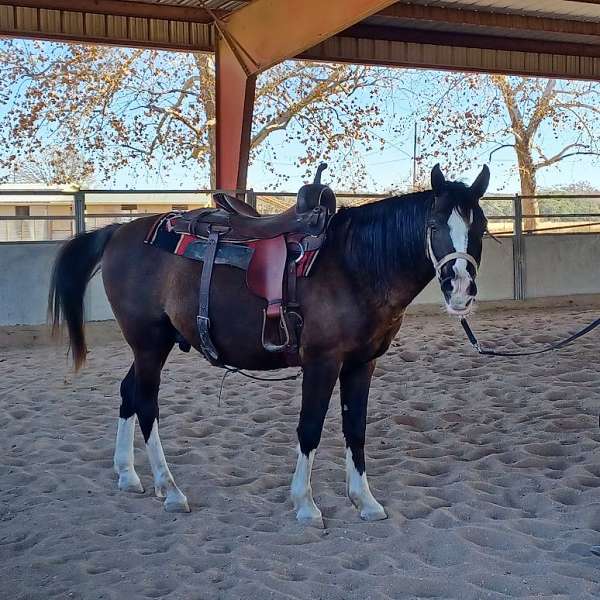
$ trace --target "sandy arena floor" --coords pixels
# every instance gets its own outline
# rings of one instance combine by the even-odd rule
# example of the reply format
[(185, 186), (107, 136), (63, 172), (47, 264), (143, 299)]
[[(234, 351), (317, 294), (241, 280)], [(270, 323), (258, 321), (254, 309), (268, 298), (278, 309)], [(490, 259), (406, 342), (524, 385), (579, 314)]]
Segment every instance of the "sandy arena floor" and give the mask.
[[(141, 496), (118, 492), (111, 468), (120, 381), (128, 369), (131, 354), (122, 342), (106, 341), (92, 345), (88, 367), (74, 378), (61, 350), (47, 346), (4, 350), (0, 359), (0, 406), (2, 418), (0, 482), (0, 598), (14, 600), (59, 599), (336, 599), (438, 598), (468, 600), (530, 598), (582, 600), (600, 598), (600, 558), (590, 554), (590, 545), (600, 544), (600, 334), (594, 333), (566, 350), (527, 359), (491, 359), (474, 356), (456, 322), (441, 316), (408, 318), (392, 351), (379, 362), (372, 387), (368, 428), (367, 465), (372, 491), (389, 513), (389, 520), (364, 524), (346, 498), (338, 391), (334, 395), (313, 473), (314, 496), (324, 515), (326, 530), (303, 528), (295, 522), (288, 490), (295, 461), (295, 430), (300, 403), (299, 382), (263, 383), (228, 377), (221, 406), (216, 405), (221, 372), (206, 366), (197, 356), (174, 351), (164, 372), (161, 399), (161, 438), (176, 481), (189, 498), (191, 515), (167, 514), (152, 493), (151, 476), (138, 427), (135, 462), (147, 492)], [(472, 321), (482, 340), (526, 345), (550, 341), (596, 318), (597, 311), (574, 309), (482, 313)]]

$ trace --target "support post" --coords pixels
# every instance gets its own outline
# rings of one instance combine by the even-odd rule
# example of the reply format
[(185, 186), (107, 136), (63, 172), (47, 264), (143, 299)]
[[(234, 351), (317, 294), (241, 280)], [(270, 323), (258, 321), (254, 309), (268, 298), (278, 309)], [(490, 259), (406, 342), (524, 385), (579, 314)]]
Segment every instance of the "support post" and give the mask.
[(246, 200), (245, 200), (252, 208), (257, 209), (257, 199), (255, 191), (252, 189), (248, 189), (246, 192)]
[(523, 219), (522, 200), (519, 194), (515, 194), (513, 201), (514, 207), (514, 223), (513, 246), (513, 262), (514, 284), (514, 300), (525, 300), (525, 274), (524, 251), (523, 228)]
[(250, 144), (253, 107), (257, 74), (286, 59), (291, 58), (364, 19), (393, 4), (396, 0), (333, 0), (326, 2), (319, 0), (255, 0), (230, 14), (225, 21), (215, 19), (216, 34), (216, 187), (228, 191), (236, 190), (242, 199), (245, 190)]
[(248, 75), (229, 46), (220, 38), (217, 43), (216, 56), (216, 181), (218, 189), (241, 192), (245, 189), (250, 147), (253, 110), (255, 91), (256, 75)]
[(85, 192), (80, 190), (79, 190), (74, 193), (74, 200), (73, 198), (74, 206), (75, 230), (76, 235), (85, 232)]

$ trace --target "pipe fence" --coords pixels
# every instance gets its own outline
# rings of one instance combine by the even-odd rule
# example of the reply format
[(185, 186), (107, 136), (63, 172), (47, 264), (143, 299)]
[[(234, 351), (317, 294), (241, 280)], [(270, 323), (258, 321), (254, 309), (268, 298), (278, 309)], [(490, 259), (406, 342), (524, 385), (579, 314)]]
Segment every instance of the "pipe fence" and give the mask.
[[(63, 240), (75, 234), (101, 227), (113, 222), (127, 222), (140, 217), (176, 210), (185, 210), (211, 206), (212, 194), (217, 190), (24, 190), (0, 189), (0, 243), (30, 243)], [(525, 240), (531, 236), (570, 234), (583, 235), (600, 235), (600, 194), (582, 194), (574, 195), (558, 194), (529, 196), (486, 196), (480, 201), (489, 222), (489, 231), (494, 237), (509, 238), (512, 248), (515, 299), (524, 299), (526, 277)], [(248, 190), (239, 193), (262, 214), (281, 212), (294, 204), (297, 195), (284, 192), (258, 192)], [(341, 207), (357, 206), (386, 198), (383, 194), (358, 194), (340, 193), (335, 195)]]

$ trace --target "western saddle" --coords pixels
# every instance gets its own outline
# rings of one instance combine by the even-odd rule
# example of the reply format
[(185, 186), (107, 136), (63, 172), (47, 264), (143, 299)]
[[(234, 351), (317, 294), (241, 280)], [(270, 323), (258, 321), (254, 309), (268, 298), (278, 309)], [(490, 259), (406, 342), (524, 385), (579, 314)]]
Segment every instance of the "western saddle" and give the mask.
[(296, 295), (296, 281), (298, 276), (307, 276), (325, 239), (327, 227), (336, 209), (336, 198), (331, 189), (320, 181), (322, 172), (328, 165), (320, 163), (313, 184), (304, 185), (298, 192), (296, 204), (283, 213), (263, 216), (247, 203), (224, 193), (214, 194), (216, 208), (188, 211), (174, 221), (173, 231), (194, 236), (207, 243), (199, 287), (199, 302), (197, 325), (203, 354), (212, 365), (223, 366), (210, 335), (210, 319), (209, 312), (211, 279), (217, 251), (224, 246), (241, 245), (251, 250), (252, 256), (246, 269), (246, 283), (251, 292), (266, 300), (268, 306), (264, 309), (261, 339), (264, 349), (273, 352), (285, 352), (289, 366), (298, 364), (298, 338), (303, 321)]

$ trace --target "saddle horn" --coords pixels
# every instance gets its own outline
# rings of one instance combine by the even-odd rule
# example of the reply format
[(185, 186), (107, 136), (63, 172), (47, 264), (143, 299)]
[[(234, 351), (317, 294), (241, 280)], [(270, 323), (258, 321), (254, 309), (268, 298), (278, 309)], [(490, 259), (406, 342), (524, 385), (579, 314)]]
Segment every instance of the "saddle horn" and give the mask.
[(322, 161), (317, 168), (317, 170), (316, 174), (314, 178), (313, 184), (321, 184), (321, 175), (324, 170), (328, 167), (327, 163), (323, 162)]

